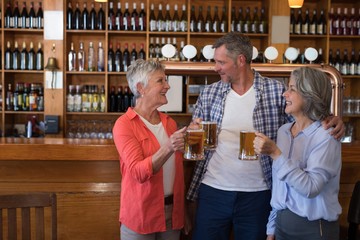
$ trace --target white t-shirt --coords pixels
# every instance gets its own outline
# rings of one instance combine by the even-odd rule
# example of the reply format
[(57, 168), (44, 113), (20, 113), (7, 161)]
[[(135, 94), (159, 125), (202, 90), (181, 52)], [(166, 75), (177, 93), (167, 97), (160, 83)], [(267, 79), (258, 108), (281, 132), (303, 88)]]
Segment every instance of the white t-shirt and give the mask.
[(218, 145), (212, 157), (209, 162), (203, 181), (203, 183), (218, 189), (232, 191), (243, 191), (247, 192), (256, 191), (260, 191), (268, 189), (259, 160), (247, 161), (239, 160), (238, 157), (239, 153), (240, 133), (241, 130), (249, 130), (254, 131), (253, 122), (253, 112), (255, 105), (255, 91), (252, 86), (246, 93), (241, 96), (231, 89), (226, 98), (224, 114), (220, 131), (218, 138)]

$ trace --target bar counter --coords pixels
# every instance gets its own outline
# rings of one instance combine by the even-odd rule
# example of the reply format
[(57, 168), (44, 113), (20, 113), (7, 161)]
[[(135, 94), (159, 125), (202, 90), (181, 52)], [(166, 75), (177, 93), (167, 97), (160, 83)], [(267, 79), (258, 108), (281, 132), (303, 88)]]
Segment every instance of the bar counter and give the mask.
[[(56, 192), (58, 201), (58, 239), (62, 240), (69, 239), (85, 240), (112, 239), (120, 239), (118, 218), (121, 175), (120, 176), (118, 154), (112, 140), (49, 138), (0, 138), (0, 184), (1, 194), (12, 193), (39, 192)], [(342, 236), (346, 236), (347, 226), (347, 213), (351, 195), (355, 182), (360, 180), (360, 141), (342, 145), (342, 153), (343, 161), (339, 199), (343, 209), (343, 213), (340, 218)], [(185, 162), (185, 178), (189, 181), (194, 162)]]

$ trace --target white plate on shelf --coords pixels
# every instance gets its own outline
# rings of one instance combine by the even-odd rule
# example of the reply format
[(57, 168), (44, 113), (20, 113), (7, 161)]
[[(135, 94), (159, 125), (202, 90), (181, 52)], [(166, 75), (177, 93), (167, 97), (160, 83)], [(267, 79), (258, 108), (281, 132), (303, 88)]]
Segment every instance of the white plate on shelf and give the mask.
[(187, 58), (189, 60), (193, 58), (197, 55), (197, 49), (192, 45), (185, 45), (182, 51), (182, 52), (186, 59)]
[(166, 58), (171, 58), (175, 55), (176, 51), (175, 47), (171, 44), (165, 44), (161, 49), (162, 55)]
[(255, 60), (258, 56), (258, 49), (254, 46), (253, 45), (252, 59), (253, 60)]
[(203, 51), (203, 56), (208, 60), (210, 60), (214, 58), (214, 53), (215, 49), (211, 46), (213, 45), (208, 45), (204, 46), (204, 47), (202, 51)]
[(305, 58), (310, 62), (312, 62), (317, 59), (318, 55), (318, 51), (314, 48), (310, 47), (306, 49), (304, 53)]
[(275, 47), (271, 46), (270, 46), (266, 48), (264, 53), (266, 60), (267, 58), (270, 62), (271, 61), (275, 60), (278, 56), (278, 51)]
[(285, 52), (284, 55), (285, 53), (286, 60), (287, 58), (290, 62), (295, 61), (298, 57), (298, 50), (296, 48), (292, 47), (288, 47)]

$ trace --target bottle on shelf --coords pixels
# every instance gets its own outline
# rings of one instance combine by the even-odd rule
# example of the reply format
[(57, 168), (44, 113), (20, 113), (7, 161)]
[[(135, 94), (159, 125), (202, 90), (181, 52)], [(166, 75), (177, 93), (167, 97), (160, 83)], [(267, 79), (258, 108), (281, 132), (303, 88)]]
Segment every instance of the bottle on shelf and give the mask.
[(303, 26), (302, 28), (303, 23), (302, 14), (302, 10), (300, 9), (299, 8), (297, 17), (296, 21), (294, 31), (295, 29), (294, 33), (297, 34), (302, 34), (302, 30)]
[(5, 13), (4, 16), (4, 28), (11, 28), (15, 27), (13, 25), (13, 13), (11, 8), (10, 1), (7, 2)]
[(70, 2), (68, 2), (67, 14), (66, 23), (66, 29), (70, 30), (73, 29), (73, 16), (72, 3)]
[(347, 49), (344, 49), (342, 61), (341, 66), (341, 74), (346, 75), (350, 74), (349, 73), (349, 66), (348, 53)]
[(81, 12), (79, 8), (79, 4), (77, 1), (75, 5), (75, 10), (73, 16), (73, 21), (74, 29), (76, 30), (80, 30), (81, 28)]
[(259, 20), (258, 9), (256, 6), (254, 9), (252, 21), (251, 28), (251, 33), (259, 33)]
[(335, 35), (343, 35), (343, 34), (341, 26), (342, 17), (341, 12), (341, 8), (337, 8), (337, 13), (338, 14), (334, 15), (333, 24), (333, 30)]
[(105, 30), (105, 12), (104, 12), (102, 7), (102, 3), (99, 4), (100, 6), (98, 13), (97, 20), (98, 21), (97, 24), (99, 30)]
[(111, 86), (109, 96), (109, 102), (108, 100), (109, 104), (108, 111), (111, 112), (116, 112), (117, 108), (116, 100), (115, 87), (116, 86)]
[(236, 26), (236, 31), (242, 33), (244, 32), (244, 23), (243, 8), (241, 7), (239, 7), (238, 14), (238, 22)]
[(157, 22), (154, 11), (154, 4), (152, 3), (150, 7), (149, 23), (149, 30), (152, 31), (157, 31)]
[(111, 41), (109, 44), (108, 57), (108, 72), (112, 72), (115, 71), (115, 53), (113, 49), (113, 45)]
[(7, 111), (11, 111), (14, 110), (14, 102), (13, 102), (14, 100), (12, 88), (12, 86), (9, 82), (6, 94), (6, 105), (5, 107)]
[(105, 112), (106, 106), (106, 100), (105, 89), (104, 85), (101, 85), (100, 91), (99, 94), (99, 111), (101, 112)]
[(19, 70), (20, 68), (20, 52), (18, 48), (18, 43), (19, 42), (15, 41), (14, 46), (14, 51), (12, 53), (12, 64), (13, 62), (12, 67), (12, 69), (15, 70)]
[(89, 43), (88, 54), (88, 71), (95, 71), (96, 67), (95, 66), (95, 50), (93, 46), (93, 42), (91, 42)]
[(197, 32), (205, 32), (205, 21), (203, 15), (203, 7), (201, 6), (199, 6), (199, 13), (198, 15), (196, 28)]
[(125, 43), (124, 47), (123, 56), (123, 62), (122, 64), (124, 73), (125, 72), (127, 72), (128, 67), (130, 64), (130, 53), (128, 49), (128, 43)]
[(121, 3), (120, 0), (117, 4), (117, 9), (115, 19), (115, 29), (118, 30), (122, 30), (123, 28), (123, 16), (121, 8)]
[(313, 35), (317, 34), (317, 22), (318, 24), (317, 15), (317, 10), (315, 9), (314, 8), (313, 13), (310, 23), (309, 28), (309, 34)]
[(12, 56), (13, 58), (12, 54), (10, 41), (7, 41), (7, 47), (5, 52), (5, 56), (4, 61), (5, 59), (5, 64), (4, 66), (5, 70), (9, 70), (12, 69), (12, 63), (13, 65), (12, 61), (13, 63)]
[(171, 27), (174, 32), (179, 32), (180, 30), (180, 18), (178, 12), (178, 6), (176, 3), (174, 6), (174, 13), (173, 17), (171, 21), (172, 23), (172, 27)]
[(162, 4), (160, 3), (158, 7), (158, 14), (156, 20), (157, 31), (164, 31), (165, 29), (165, 20), (163, 16), (162, 9)]
[(134, 42), (132, 45), (132, 50), (130, 54), (130, 64), (131, 64), (137, 60), (137, 56), (136, 45)]
[(348, 35), (357, 35), (358, 33), (358, 28), (356, 24), (355, 8), (353, 6), (351, 9), (351, 14), (346, 23), (348, 31)]
[(170, 5), (168, 4), (167, 3), (165, 9), (166, 9), (165, 13), (164, 24), (164, 31), (169, 32), (173, 31), (173, 27), (172, 18), (170, 14)]
[(184, 45), (184, 41), (181, 41), (180, 44), (179, 59), (181, 61), (186, 61), (186, 59), (184, 55), (182, 50), (183, 50), (185, 43)]
[(360, 75), (360, 51), (359, 49), (357, 62), (356, 66), (356, 70), (355, 71), (357, 75)]
[(138, 53), (138, 58), (141, 59), (145, 60), (146, 58), (146, 54), (144, 49), (144, 45), (142, 42), (140, 45), (139, 55)]
[(250, 7), (248, 7), (247, 6), (246, 11), (244, 22), (244, 27), (243, 32), (246, 33), (250, 33), (251, 31), (251, 20), (250, 11)]
[(23, 102), (22, 109), (24, 111), (29, 111), (29, 106), (30, 108), (29, 101), (30, 87), (30, 83), (24, 83), (23, 97), (22, 104)]
[(70, 50), (68, 54), (68, 71), (76, 71), (76, 53), (74, 49), (74, 45), (72, 41), (71, 44)]
[(340, 73), (341, 71), (341, 63), (340, 50), (338, 49), (337, 48), (334, 62), (334, 66)]
[(306, 9), (305, 13), (305, 17), (303, 22), (302, 25), (301, 30), (301, 34), (305, 34), (305, 35), (309, 34), (310, 16), (309, 18), (309, 9)]
[(101, 71), (99, 72), (105, 71), (105, 55), (103, 45), (102, 47), (102, 42), (99, 42), (98, 49), (97, 54), (98, 52), (97, 59), (97, 71)]
[(265, 15), (265, 9), (263, 8), (261, 8), (261, 11), (259, 23), (259, 33), (266, 33), (268, 32), (267, 28), (268, 29), (267, 19)]
[[(222, 21), (220, 20), (218, 11), (218, 7), (216, 6), (215, 5), (214, 11), (214, 15), (212, 27), (212, 31), (215, 32), (223, 32), (221, 28)], [(224, 15), (224, 12), (223, 13)]]
[(316, 31), (317, 34), (322, 35), (326, 34), (326, 30), (327, 26), (326, 20), (324, 14), (324, 10), (322, 9), (320, 13), (320, 17), (318, 19)]
[(318, 52), (318, 56), (316, 60), (315, 59), (315, 63), (322, 64), (324, 64), (324, 62), (323, 52), (322, 48), (319, 48)]
[(96, 30), (97, 28), (97, 14), (95, 10), (94, 3), (93, 1), (91, 4), (91, 9), (89, 19), (89, 29), (92, 30)]
[(118, 86), (117, 93), (115, 98), (116, 106), (116, 112), (122, 112), (124, 111), (123, 106), (123, 88), (122, 86)]
[(42, 2), (37, 3), (39, 4), (38, 10), (36, 16), (36, 21), (37, 21), (36, 25), (38, 29), (43, 29), (44, 27), (44, 22), (43, 24), (44, 19), (43, 17)]
[(228, 26), (227, 21), (228, 23), (227, 17), (226, 8), (224, 5), (222, 8), (222, 15), (220, 21), (220, 32), (225, 33), (228, 31)]
[(115, 14), (113, 6), (113, 2), (111, 1), (109, 2), (108, 19), (108, 30), (114, 30), (116, 29), (115, 20)]
[(29, 102), (29, 110), (32, 111), (37, 111), (38, 109), (37, 99), (38, 95), (38, 91), (36, 87), (36, 84), (35, 83), (31, 83), (30, 87)]
[(351, 56), (349, 64), (349, 75), (355, 75), (356, 73), (356, 63), (357, 65), (356, 61), (355, 50), (354, 47), (351, 52)]
[(295, 28), (296, 24), (295, 13), (294, 15), (295, 10), (292, 8), (291, 7), (290, 14), (290, 28), (289, 33), (291, 34), (295, 34)]
[(236, 24), (238, 21), (236, 13), (236, 8), (233, 6), (231, 10), (231, 21), (230, 25), (231, 23), (230, 27), (232, 32), (234, 32), (236, 29)]
[(163, 58), (162, 57), (160, 42), (159, 37), (156, 37), (154, 51), (155, 49), (155, 58), (159, 59)]
[(85, 30), (89, 29), (89, 13), (87, 9), (87, 4), (85, 1), (83, 4), (83, 9), (81, 13), (81, 29)]
[[(208, 6), (207, 9), (205, 20), (205, 27), (204, 31), (207, 32), (213, 32), (213, 24), (214, 24), (213, 20), (211, 16), (211, 6)], [(219, 24), (219, 20), (218, 18), (217, 24)]]
[(21, 26), (18, 27), (22, 28), (29, 28), (29, 17), (26, 6), (26, 2), (23, 2), (22, 10), (20, 18), (21, 18)]
[(13, 95), (13, 101), (14, 109), (12, 110), (17, 111), (21, 111), (22, 109), (22, 99), (23, 101), (22, 91), (20, 85), (20, 83), (16, 83), (15, 88)]
[(133, 10), (131, 14), (131, 18), (130, 20), (131, 24), (130, 26), (130, 30), (135, 31), (139, 31), (139, 15), (136, 8), (137, 8), (136, 2), (134, 2), (133, 5)]
[(335, 63), (334, 62), (332, 49), (329, 49), (329, 52), (328, 63), (330, 66), (334, 66)]
[(331, 35), (335, 34), (335, 24), (334, 20), (335, 22), (334, 8), (332, 7), (331, 6), (330, 11), (328, 15), (329, 15), (328, 19), (329, 17), (329, 34)]
[(122, 67), (123, 61), (122, 53), (120, 47), (120, 43), (118, 42), (116, 46), (115, 59), (115, 70), (116, 72), (120, 72), (123, 71), (123, 65)]
[(124, 87), (124, 90), (122, 102), (122, 111), (125, 112), (126, 112), (129, 107), (131, 107), (131, 99), (130, 90), (128, 86)]
[(81, 112), (82, 108), (82, 102), (81, 89), (81, 85), (77, 85), (75, 86), (74, 103), (74, 111), (77, 112)]
[(11, 26), (14, 28), (21, 28), (21, 22), (22, 24), (20, 12), (18, 5), (18, 2), (16, 1), (14, 6), (14, 10), (12, 16), (13, 16), (10, 25)]
[(85, 56), (84, 46), (83, 42), (80, 42), (79, 50), (77, 55), (78, 57), (77, 56), (78, 62), (78, 71), (85, 71), (85, 60), (86, 54)]
[(199, 31), (197, 29), (197, 20), (195, 14), (195, 6), (192, 5), (191, 9), (190, 22), (190, 30), (191, 32), (195, 32)]
[(26, 47), (26, 43), (25, 40), (22, 44), (22, 50), (20, 54), (20, 69), (23, 70), (27, 70), (28, 68), (28, 53)]
[(155, 53), (154, 38), (152, 37), (150, 38), (149, 49), (149, 59), (155, 58)]
[(141, 9), (139, 13), (138, 28), (139, 31), (146, 31), (146, 16), (145, 7), (143, 2), (141, 2), (140, 7), (141, 5)]
[(40, 111), (44, 111), (44, 97), (43, 86), (39, 84), (38, 87), (38, 94), (36, 102), (37, 100), (37, 108), (38, 106), (37, 110)]
[(69, 85), (67, 97), (66, 95), (66, 111), (69, 112), (74, 112), (75, 106), (75, 96), (74, 98), (75, 92), (75, 86), (73, 85)]
[(44, 68), (44, 60), (42, 48), (41, 43), (40, 41), (38, 44), (38, 49), (36, 55), (36, 70), (43, 70)]
[(123, 29), (121, 30), (129, 31), (131, 28), (131, 17), (130, 15), (128, 2), (125, 2), (125, 10), (123, 16)]
[(81, 95), (81, 100), (82, 106), (81, 111), (84, 112), (90, 112), (91, 108), (89, 97), (88, 90), (88, 85), (84, 85), (82, 88)]
[(29, 18), (29, 27), (30, 29), (34, 29), (37, 28), (37, 20), (36, 15), (34, 9), (34, 2), (32, 2), (30, 3)]
[(90, 88), (92, 88), (92, 108), (91, 106), (92, 112), (99, 112), (100, 110), (100, 94), (99, 96), (98, 86), (96, 85), (94, 85)]

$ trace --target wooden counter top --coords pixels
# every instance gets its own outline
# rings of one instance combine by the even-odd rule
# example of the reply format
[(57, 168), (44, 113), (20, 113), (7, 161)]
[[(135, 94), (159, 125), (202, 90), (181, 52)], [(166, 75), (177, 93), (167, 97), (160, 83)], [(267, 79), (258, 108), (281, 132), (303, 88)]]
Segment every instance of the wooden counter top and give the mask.
[(78, 139), (56, 138), (0, 138), (0, 160), (118, 160), (118, 153), (112, 140), (104, 139)]

